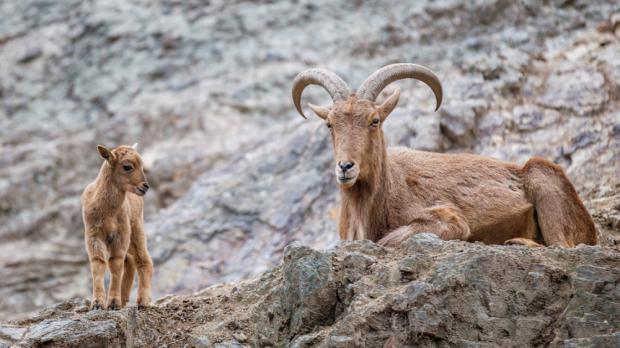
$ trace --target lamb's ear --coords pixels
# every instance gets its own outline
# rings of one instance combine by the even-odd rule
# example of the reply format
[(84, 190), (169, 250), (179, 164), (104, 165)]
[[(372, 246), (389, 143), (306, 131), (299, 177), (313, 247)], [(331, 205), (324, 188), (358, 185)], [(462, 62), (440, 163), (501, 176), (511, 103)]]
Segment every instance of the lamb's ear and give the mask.
[(400, 89), (396, 88), (392, 95), (387, 99), (377, 108), (382, 122), (383, 122), (396, 106), (399, 100), (400, 94)]
[(114, 154), (106, 147), (102, 145), (98, 145), (97, 148), (98, 151), (101, 157), (110, 163), (112, 163), (114, 159)]
[(330, 109), (321, 106), (315, 105), (311, 103), (308, 103), (308, 105), (316, 115), (325, 120), (326, 120), (327, 117), (329, 113)]
[(138, 146), (138, 143), (134, 143), (131, 147), (133, 148), (131, 149), (137, 150)]

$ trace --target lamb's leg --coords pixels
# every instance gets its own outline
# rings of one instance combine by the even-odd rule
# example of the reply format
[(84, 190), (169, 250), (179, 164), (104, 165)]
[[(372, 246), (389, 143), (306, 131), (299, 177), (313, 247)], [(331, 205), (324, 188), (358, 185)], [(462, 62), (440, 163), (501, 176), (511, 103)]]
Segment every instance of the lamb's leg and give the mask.
[(551, 246), (572, 247), (582, 243), (593, 245), (597, 243), (597, 236), (595, 226), (589, 214), (577, 194), (573, 186), (560, 167), (548, 161), (538, 158), (531, 158), (523, 168), (524, 176), (524, 186), (526, 193), (535, 206), (538, 222), (542, 236), (546, 245)]
[(133, 285), (135, 273), (136, 272), (135, 261), (130, 252), (129, 251), (125, 258), (124, 266), (124, 270), (122, 279), (121, 290), (121, 300), (123, 308), (129, 302), (131, 291)]
[(107, 246), (110, 254), (108, 265), (111, 275), (108, 294), (107, 308), (113, 310), (122, 308), (121, 290), (125, 261), (128, 249), (129, 249), (131, 232), (128, 219), (125, 223), (119, 226), (119, 231), (108, 236), (108, 242)]
[(412, 235), (424, 232), (430, 232), (435, 234), (444, 240), (467, 240), (470, 235), (470, 230), (468, 225), (456, 208), (448, 205), (442, 205), (429, 208), (423, 209), (416, 213), (414, 219), (407, 225), (399, 227), (386, 235), (377, 242), (384, 246), (396, 246), (408, 239)]
[(135, 226), (132, 226), (132, 248), (134, 251), (134, 257), (137, 269), (138, 277), (138, 288), (137, 303), (139, 308), (148, 306), (151, 301), (151, 284), (153, 272), (153, 263), (147, 248), (146, 239), (143, 228), (143, 223), (140, 221), (135, 223)]
[(121, 283), (123, 275), (124, 268), (124, 264), (125, 256), (113, 256), (109, 259), (108, 264), (111, 275), (108, 294), (108, 301), (107, 308), (111, 310), (116, 310), (122, 308), (121, 293)]
[(91, 309), (106, 309), (105, 300), (105, 295), (104, 280), (106, 267), (105, 256), (105, 244), (101, 241), (93, 237), (89, 237), (87, 233), (86, 240), (87, 251), (89, 259), (91, 271), (93, 294), (92, 293)]

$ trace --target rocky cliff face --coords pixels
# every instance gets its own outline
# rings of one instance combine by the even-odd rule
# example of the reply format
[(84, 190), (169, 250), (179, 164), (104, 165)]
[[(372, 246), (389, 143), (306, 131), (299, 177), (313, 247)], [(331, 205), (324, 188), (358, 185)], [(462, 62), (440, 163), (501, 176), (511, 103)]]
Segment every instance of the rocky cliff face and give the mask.
[(583, 246), (573, 249), (532, 249), (510, 246), (488, 246), (463, 242), (444, 242), (431, 234), (420, 234), (410, 239), (397, 250), (386, 250), (369, 241), (345, 242), (337, 248), (322, 252), (295, 243), (284, 248), (283, 264), (250, 281), (211, 287), (191, 296), (171, 296), (160, 299), (154, 307), (143, 310), (132, 307), (117, 311), (87, 311), (88, 300), (70, 301), (51, 307), (31, 318), (9, 325), (0, 325), (0, 344), (28, 347), (151, 347), (155, 346), (230, 347), (265, 347), (270, 346), (311, 347), (449, 347), (532, 347), (539, 346), (568, 347), (587, 346), (610, 347), (620, 345), (618, 294), (620, 278), (620, 252), (612, 248)]
[[(562, 164), (598, 223), (603, 245), (618, 244), (620, 217), (620, 49), (617, 14), (620, 7), (615, 1), (486, 1), (388, 2), (277, 1), (264, 3), (221, 1), (7, 1), (0, 5), (0, 185), (0, 319), (21, 319), (48, 304), (89, 295), (90, 282), (83, 242), (78, 196), (85, 185), (95, 177), (100, 163), (94, 145), (140, 142), (154, 191), (147, 196), (146, 222), (150, 247), (156, 263), (155, 296), (196, 291), (210, 285), (255, 276), (280, 262), (286, 245), (295, 240), (321, 250), (336, 244), (335, 221), (338, 196), (331, 171), (331, 149), (325, 128), (317, 118), (302, 122), (291, 106), (290, 84), (296, 72), (318, 64), (336, 71), (355, 87), (373, 70), (396, 61), (416, 62), (432, 67), (444, 81), (445, 103), (437, 114), (431, 112), (433, 100), (427, 88), (409, 81), (399, 83), (403, 92), (399, 106), (384, 127), (391, 144), (435, 151), (474, 152), (520, 162), (535, 154)], [(329, 103), (322, 91), (308, 91), (308, 100), (321, 104)], [(111, 331), (120, 342), (128, 337), (120, 331)], [(111, 320), (125, 320), (124, 314), (109, 314)], [(299, 317), (288, 324), (306, 328)], [(580, 251), (564, 251), (580, 261)], [(317, 343), (332, 336), (317, 333)], [(542, 257), (546, 251), (522, 251)], [(285, 331), (290, 339), (302, 331)], [(607, 248), (592, 253), (612, 253)]]

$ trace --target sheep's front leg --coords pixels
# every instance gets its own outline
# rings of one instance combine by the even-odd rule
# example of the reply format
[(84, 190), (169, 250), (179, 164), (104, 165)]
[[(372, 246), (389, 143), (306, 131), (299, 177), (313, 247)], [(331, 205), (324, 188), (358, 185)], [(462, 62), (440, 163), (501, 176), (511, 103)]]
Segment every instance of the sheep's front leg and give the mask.
[(530, 247), (544, 247), (544, 245), (542, 245), (531, 239), (525, 238), (513, 238), (504, 242), (505, 245), (520, 245)]
[(442, 205), (429, 208), (423, 209), (413, 214), (413, 218), (409, 224), (398, 228), (390, 232), (378, 241), (379, 244), (385, 246), (397, 246), (413, 235), (418, 233), (429, 232), (436, 234), (440, 238), (444, 240), (467, 240), (470, 236), (470, 228), (460, 213), (455, 207), (448, 205)]
[(106, 309), (105, 300), (104, 280), (106, 267), (105, 256), (105, 246), (103, 242), (94, 237), (87, 234), (86, 237), (86, 241), (87, 251), (89, 259), (92, 279), (92, 289), (93, 289), (91, 305), (91, 309)]

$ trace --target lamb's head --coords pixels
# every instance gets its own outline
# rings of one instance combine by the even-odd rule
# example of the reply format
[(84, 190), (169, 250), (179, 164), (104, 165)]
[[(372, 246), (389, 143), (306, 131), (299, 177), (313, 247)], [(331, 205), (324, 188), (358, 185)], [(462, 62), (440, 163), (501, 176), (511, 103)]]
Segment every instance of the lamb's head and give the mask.
[(143, 163), (141, 158), (137, 151), (137, 143), (132, 146), (121, 145), (111, 150), (102, 145), (98, 145), (97, 149), (100, 155), (107, 163), (110, 167), (112, 174), (112, 179), (116, 185), (124, 191), (132, 192), (140, 196), (145, 195), (149, 187), (143, 168)]
[(335, 170), (338, 183), (345, 189), (354, 186), (356, 182), (366, 179), (376, 168), (377, 160), (385, 147), (382, 128), (382, 124), (398, 103), (400, 93), (397, 88), (382, 104), (375, 103), (375, 99), (388, 84), (397, 80), (408, 78), (418, 79), (427, 84), (434, 92), (436, 99), (436, 107), (439, 108), (442, 98), (442, 87), (438, 78), (430, 69), (414, 64), (393, 64), (380, 69), (367, 78), (360, 87), (357, 94), (353, 94), (345, 82), (337, 75), (329, 70), (321, 69), (309, 69), (299, 74), (294, 81), (292, 92), (294, 103), (299, 113), (305, 118), (301, 105), (301, 96), (305, 87), (311, 84), (319, 85), (326, 89), (334, 102), (332, 106), (326, 107), (309, 104), (310, 108), (321, 118), (326, 121), (327, 126), (330, 130), (336, 163)]

